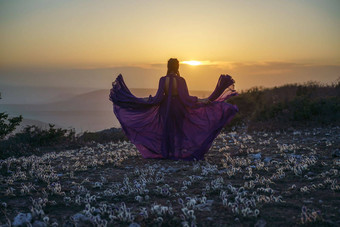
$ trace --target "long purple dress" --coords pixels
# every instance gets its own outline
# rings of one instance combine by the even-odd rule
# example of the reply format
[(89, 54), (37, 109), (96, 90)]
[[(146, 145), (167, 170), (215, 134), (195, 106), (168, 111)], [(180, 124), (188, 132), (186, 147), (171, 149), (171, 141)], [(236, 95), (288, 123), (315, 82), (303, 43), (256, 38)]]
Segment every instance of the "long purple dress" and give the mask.
[[(122, 128), (126, 135), (137, 148), (144, 158), (158, 158), (190, 160), (200, 160), (204, 158), (204, 154), (207, 153), (213, 142), (222, 129), (233, 117), (238, 111), (237, 106), (225, 102), (225, 100), (237, 93), (232, 89), (234, 85), (234, 80), (228, 75), (221, 75), (218, 81), (216, 88), (208, 98), (212, 102), (208, 104), (199, 102), (197, 97), (189, 95), (185, 79), (175, 74), (170, 74), (160, 78), (158, 91), (155, 96), (146, 98), (139, 98), (134, 96), (127, 87), (122, 76), (120, 74), (112, 84), (109, 97), (113, 104), (113, 110), (120, 123)], [(176, 80), (177, 86), (177, 94), (173, 96), (172, 92), (173, 80)], [(169, 77), (169, 88), (165, 90), (165, 83), (166, 77)]]

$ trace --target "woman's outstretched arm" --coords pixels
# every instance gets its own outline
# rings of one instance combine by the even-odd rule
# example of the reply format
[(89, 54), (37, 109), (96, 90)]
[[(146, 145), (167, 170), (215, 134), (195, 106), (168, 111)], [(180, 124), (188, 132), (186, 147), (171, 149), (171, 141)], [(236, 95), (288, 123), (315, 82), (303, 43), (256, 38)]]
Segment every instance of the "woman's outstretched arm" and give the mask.
[(208, 98), (209, 101), (222, 101), (222, 99), (225, 99), (231, 96), (236, 95), (236, 93), (235, 91), (231, 89), (227, 91), (226, 89), (228, 89), (234, 85), (235, 81), (233, 80), (231, 76), (222, 74), (219, 78), (218, 82), (215, 89), (212, 93)]
[(133, 95), (127, 87), (125, 83), (121, 74), (120, 74), (113, 83), (112, 86), (109, 97), (112, 102), (116, 105), (123, 107), (130, 108), (141, 108), (152, 105), (158, 105), (162, 99), (164, 95), (164, 80), (165, 79), (161, 78), (159, 84), (159, 88), (155, 96), (153, 98), (150, 94), (149, 98), (139, 98)]

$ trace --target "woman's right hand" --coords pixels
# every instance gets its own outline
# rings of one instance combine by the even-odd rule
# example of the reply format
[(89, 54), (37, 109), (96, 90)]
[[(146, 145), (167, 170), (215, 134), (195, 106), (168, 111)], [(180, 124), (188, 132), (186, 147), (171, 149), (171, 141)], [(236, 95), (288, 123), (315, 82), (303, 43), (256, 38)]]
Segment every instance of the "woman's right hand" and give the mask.
[(198, 103), (204, 104), (208, 105), (207, 104), (213, 103), (208, 99), (200, 99), (199, 98)]

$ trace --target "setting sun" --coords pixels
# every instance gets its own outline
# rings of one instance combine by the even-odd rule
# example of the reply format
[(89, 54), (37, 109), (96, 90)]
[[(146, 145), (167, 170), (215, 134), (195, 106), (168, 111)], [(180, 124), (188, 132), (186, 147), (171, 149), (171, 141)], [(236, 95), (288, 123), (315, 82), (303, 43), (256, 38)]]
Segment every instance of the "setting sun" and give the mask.
[(203, 63), (199, 61), (190, 60), (192, 61), (182, 61), (181, 63), (195, 66), (200, 65)]

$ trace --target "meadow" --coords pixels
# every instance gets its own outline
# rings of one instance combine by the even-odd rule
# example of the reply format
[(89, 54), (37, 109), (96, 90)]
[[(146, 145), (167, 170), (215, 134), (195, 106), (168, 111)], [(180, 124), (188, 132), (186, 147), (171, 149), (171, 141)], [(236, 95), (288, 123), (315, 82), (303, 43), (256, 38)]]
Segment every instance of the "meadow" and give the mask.
[(238, 105), (240, 111), (236, 118), (218, 135), (204, 160), (191, 162), (165, 160), (143, 159), (133, 144), (128, 141), (121, 130), (113, 128), (99, 132), (86, 132), (80, 136), (76, 136), (74, 130), (60, 129), (51, 124), (47, 130), (31, 125), (15, 135), (8, 135), (0, 141), (1, 158), (0, 163), (0, 202), (1, 206), (0, 225), (5, 226), (208, 226), (297, 226), (301, 225), (316, 226), (340, 226), (340, 188), (339, 175), (340, 167), (339, 84), (328, 86), (312, 83), (301, 85), (290, 85), (269, 89), (254, 88), (244, 92), (229, 101)]
[(40, 156), (33, 155), (24, 157), (3, 159), (0, 163), (1, 173), (1, 226), (143, 226), (293, 226), (306, 224), (317, 226), (338, 226), (340, 222), (339, 216), (340, 192), (339, 178), (340, 162), (338, 146), (340, 127), (327, 127), (310, 130), (265, 132), (232, 131), (227, 133), (221, 133), (215, 141), (205, 160), (193, 162), (143, 159), (133, 145), (127, 141), (103, 144), (97, 143), (91, 147), (87, 146), (77, 149), (58, 152), (50, 152)]

